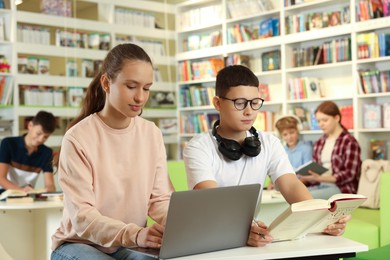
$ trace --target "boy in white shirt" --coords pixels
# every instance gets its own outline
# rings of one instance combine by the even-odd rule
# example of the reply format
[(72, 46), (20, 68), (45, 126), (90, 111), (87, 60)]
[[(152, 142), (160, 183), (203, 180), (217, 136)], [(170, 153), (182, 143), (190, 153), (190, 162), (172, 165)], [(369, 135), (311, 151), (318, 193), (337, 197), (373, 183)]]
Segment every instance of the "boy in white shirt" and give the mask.
[[(221, 118), (214, 125), (212, 131), (202, 133), (196, 136), (189, 142), (184, 150), (183, 154), (188, 180), (189, 189), (198, 189), (258, 183), (263, 185), (266, 177), (268, 175), (289, 204), (312, 198), (305, 186), (296, 176), (285, 151), (279, 139), (271, 134), (258, 131), (254, 129), (253, 124), (264, 101), (260, 98), (258, 89), (259, 83), (258, 79), (249, 68), (241, 65), (232, 65), (219, 71), (216, 81), (216, 95), (213, 99), (213, 103)], [(252, 246), (263, 246), (273, 241), (266, 225), (260, 221), (253, 224), (247, 243)], [(324, 232), (334, 235), (339, 235), (344, 232), (345, 224), (349, 217), (347, 217), (334, 224), (330, 225)]]

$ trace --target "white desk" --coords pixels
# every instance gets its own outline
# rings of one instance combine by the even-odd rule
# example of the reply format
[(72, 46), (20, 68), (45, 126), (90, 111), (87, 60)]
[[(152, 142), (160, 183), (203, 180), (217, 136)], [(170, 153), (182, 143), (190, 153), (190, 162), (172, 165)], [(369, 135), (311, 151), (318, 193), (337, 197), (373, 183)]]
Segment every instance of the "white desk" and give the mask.
[[(51, 249), (51, 236), (59, 226), (62, 215), (62, 210), (63, 206), (62, 202), (38, 202), (22, 204), (7, 204), (4, 202), (0, 202), (0, 243), (8, 253), (12, 257), (16, 260), (45, 260), (50, 259)], [(282, 197), (273, 197), (271, 191), (263, 191), (262, 199), (262, 203), (256, 212), (260, 211), (258, 219), (268, 224), (288, 206), (287, 202)]]
[(40, 202), (15, 204), (8, 204), (4, 202), (0, 202), (0, 242), (9, 255), (15, 260), (41, 260), (50, 259), (51, 249), (51, 236), (58, 227), (62, 216), (63, 202)]
[(345, 257), (349, 254), (354, 254), (358, 252), (363, 252), (368, 250), (368, 246), (348, 239), (343, 237), (339, 237), (317, 234), (311, 234), (304, 238), (297, 240), (291, 241), (277, 242), (269, 244), (264, 247), (243, 247), (232, 249), (213, 252), (177, 258), (173, 258), (176, 260), (196, 260), (200, 259), (225, 260), (232, 260), (241, 259), (245, 260), (276, 259), (285, 259), (291, 258), (296, 259), (302, 257), (306, 259), (339, 259), (339, 257)]

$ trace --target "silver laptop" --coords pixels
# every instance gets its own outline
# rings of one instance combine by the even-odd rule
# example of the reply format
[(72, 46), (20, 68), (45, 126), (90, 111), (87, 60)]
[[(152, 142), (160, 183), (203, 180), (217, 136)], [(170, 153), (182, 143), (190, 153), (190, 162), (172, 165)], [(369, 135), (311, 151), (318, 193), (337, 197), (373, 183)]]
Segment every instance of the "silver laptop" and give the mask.
[(160, 249), (155, 249), (135, 247), (129, 249), (160, 259), (164, 259), (227, 249), (245, 246), (247, 241), (257, 202), (261, 186), (260, 184), (246, 185), (197, 190), (174, 192), (171, 197), (164, 234), (163, 233), (162, 245)]

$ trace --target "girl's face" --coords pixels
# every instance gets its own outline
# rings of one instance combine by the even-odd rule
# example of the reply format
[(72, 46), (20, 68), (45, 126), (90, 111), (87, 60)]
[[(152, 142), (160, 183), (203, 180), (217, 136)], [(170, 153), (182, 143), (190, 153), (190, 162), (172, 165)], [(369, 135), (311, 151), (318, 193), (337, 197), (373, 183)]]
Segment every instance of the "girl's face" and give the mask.
[(299, 140), (299, 134), (297, 129), (293, 128), (288, 128), (290, 129), (286, 129), (281, 132), (281, 137), (285, 143), (286, 143), (289, 148), (294, 148), (297, 144)]
[(106, 104), (112, 108), (111, 111), (121, 116), (128, 117), (135, 117), (140, 114), (149, 97), (150, 92), (149, 91), (153, 81), (153, 69), (151, 64), (140, 60), (130, 61), (125, 62), (122, 69), (118, 74), (115, 80), (110, 80), (109, 89), (107, 96)]
[(315, 115), (318, 122), (319, 126), (323, 131), (324, 133), (328, 135), (333, 133), (336, 129), (339, 124), (340, 118), (339, 116), (332, 116), (325, 114), (321, 112), (317, 112)]

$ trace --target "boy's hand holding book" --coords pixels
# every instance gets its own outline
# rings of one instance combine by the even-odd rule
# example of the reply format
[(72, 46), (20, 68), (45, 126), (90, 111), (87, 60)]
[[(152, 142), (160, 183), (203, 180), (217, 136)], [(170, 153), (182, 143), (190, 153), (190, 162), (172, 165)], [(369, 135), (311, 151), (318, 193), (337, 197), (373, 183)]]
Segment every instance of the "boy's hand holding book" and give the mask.
[(346, 216), (342, 218), (336, 222), (327, 226), (323, 232), (324, 233), (335, 236), (339, 236), (344, 234), (347, 223), (353, 217), (350, 215), (346, 215)]

